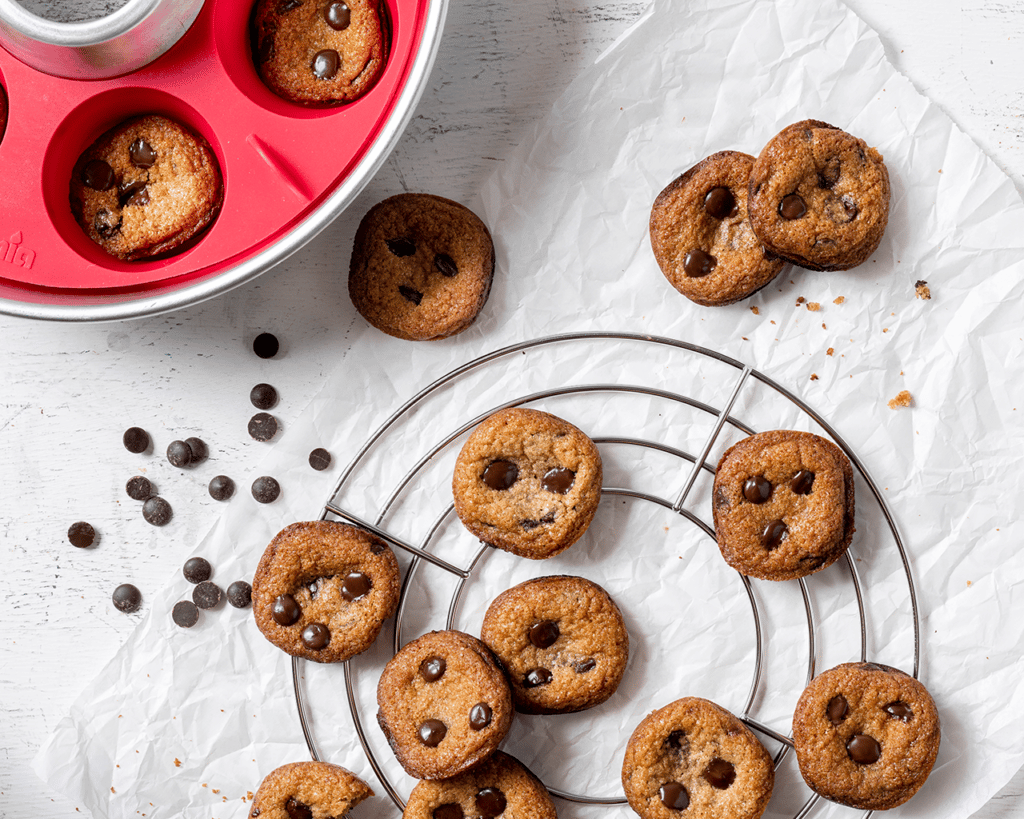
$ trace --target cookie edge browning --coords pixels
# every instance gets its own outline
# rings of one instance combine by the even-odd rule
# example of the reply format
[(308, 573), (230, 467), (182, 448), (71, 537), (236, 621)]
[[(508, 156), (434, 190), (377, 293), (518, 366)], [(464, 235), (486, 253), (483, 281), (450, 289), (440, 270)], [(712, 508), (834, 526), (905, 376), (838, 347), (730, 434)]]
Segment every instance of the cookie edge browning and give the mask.
[[(840, 664), (820, 673), (805, 687), (794, 710), (793, 725), (794, 750), (796, 754), (801, 777), (809, 788), (823, 798), (834, 803), (865, 810), (886, 810), (900, 806), (910, 800), (924, 785), (931, 773), (941, 744), (941, 719), (933, 697), (921, 681), (898, 668), (878, 663), (857, 661)], [(910, 783), (895, 795), (888, 792), (877, 798), (845, 799), (823, 793), (808, 776), (806, 754), (801, 753), (803, 743), (800, 738), (814, 732), (805, 713), (808, 709), (808, 702), (820, 686), (825, 685), (828, 677), (848, 670), (881, 673), (902, 677), (922, 700), (928, 704), (935, 720), (935, 744), (922, 768), (923, 775), (917, 783)]]
[[(257, 790), (247, 814), (250, 818), (263, 814), (265, 810), (260, 802), (265, 785), (274, 785), (280, 779), (284, 779), (294, 772), (299, 772), (301, 776), (319, 771), (344, 780), (344, 785), (353, 790), (353, 795), (346, 798), (350, 803), (347, 809), (337, 819), (348, 814), (351, 809), (366, 799), (375, 795), (371, 787), (348, 769), (336, 764), (313, 760), (288, 763), (277, 767), (264, 777)], [(255, 815), (253, 811), (261, 812)]]

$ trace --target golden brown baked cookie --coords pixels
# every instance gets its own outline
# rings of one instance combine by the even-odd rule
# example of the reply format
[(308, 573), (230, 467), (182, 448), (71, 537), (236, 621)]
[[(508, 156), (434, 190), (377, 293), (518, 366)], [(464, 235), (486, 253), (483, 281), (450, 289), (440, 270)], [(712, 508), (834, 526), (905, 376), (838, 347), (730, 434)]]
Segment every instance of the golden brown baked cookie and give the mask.
[(755, 233), (769, 251), (800, 266), (816, 270), (845, 270), (861, 264), (877, 249), (887, 225), (890, 195), (889, 175), (881, 154), (862, 140), (824, 122), (806, 120), (786, 127), (766, 145), (755, 162), (750, 175), (748, 205), (750, 222)]
[(727, 563), (742, 574), (768, 580), (794, 579), (820, 571), (838, 559), (849, 547), (854, 531), (854, 490), (852, 466), (842, 450), (822, 437), (804, 432), (779, 430), (752, 435), (727, 450), (718, 464), (713, 490), (713, 514), (718, 545)]
[(361, 220), (354, 242), (349, 273), (349, 294), (356, 309), (370, 324), (389, 335), (408, 340), (430, 340), (446, 338), (467, 329), (477, 317), (489, 295), (495, 263), (493, 243), (487, 227), (472, 211), (460, 204), (438, 196), (412, 193), (395, 195), (375, 205)]
[(511, 726), (513, 707), (508, 683), (489, 649), (476, 637), (457, 631), (440, 631), (426, 634), (403, 647), (385, 667), (377, 687), (378, 721), (401, 766), (413, 777), (430, 780), (451, 778), (483, 761), (497, 750)]
[(648, 715), (635, 730), (627, 745), (622, 772), (622, 782), (630, 807), (644, 819), (677, 819), (681, 815), (713, 819), (758, 819), (766, 809), (774, 784), (774, 767), (771, 757), (750, 730), (730, 712), (705, 699), (687, 697), (676, 701)]
[(735, 151), (722, 151), (709, 156), (671, 182), (656, 198), (650, 215), (649, 230), (653, 252), (660, 268), (673, 287), (692, 301), (705, 306), (718, 306), (734, 303), (763, 288), (777, 276), (784, 264), (782, 260), (768, 253), (751, 228), (747, 215), (747, 189), (754, 157)]
[(508, 676), (517, 710), (525, 713), (544, 714), (566, 713), (583, 710), (604, 702), (615, 692), (625, 671), (629, 654), (629, 640), (620, 611), (605, 589), (586, 579), (572, 576), (548, 576), (529, 580), (503, 592), (491, 603), (483, 619), (481, 638), (495, 654)]
[(249, 813), (250, 819), (337, 819), (348, 814), (351, 808), (374, 793), (369, 786), (343, 767), (323, 762), (308, 761), (286, 764), (276, 769), (264, 778), (252, 802)]
[(403, 814), (403, 819), (461, 819), (465, 817), (480, 817), (484, 819), (501, 816), (518, 819), (556, 819), (556, 810), (550, 795), (544, 786), (521, 762), (498, 750), (490, 758), (466, 772), (452, 778), (436, 781), (421, 781), (413, 788)]
[(340, 662), (366, 650), (376, 638), (385, 620), (394, 614), (400, 593), (400, 577), (396, 558), (387, 544), (375, 536), (354, 527), (331, 521), (295, 522), (282, 530), (267, 547), (258, 565), (252, 584), (252, 606), (257, 626), (268, 640), (288, 654), (323, 663)]
[(484, 542), (523, 557), (542, 560), (562, 552), (583, 536), (595, 513), (601, 496), (602, 464), (598, 448), (582, 431), (561, 418), (533, 409), (509, 408), (494, 413), (474, 429), (457, 457), (453, 480), (454, 509), (465, 527)]
[(222, 179), (216, 158), (207, 141), (180, 124), (162, 116), (148, 115), (129, 119), (104, 133), (80, 156), (73, 169), (69, 190), (70, 205), (76, 220), (89, 237), (109, 254), (126, 261), (148, 258), (175, 250), (206, 228), (219, 212), (223, 199)]
[(350, 102), (362, 96), (374, 85), (385, 65), (387, 44), (379, 0), (257, 0), (253, 15), (255, 60), (260, 76), (272, 91), (289, 101), (309, 106), (327, 106)]
[(932, 697), (918, 680), (895, 668), (873, 663), (843, 663), (815, 677), (799, 698), (794, 716), (793, 736), (800, 772), (810, 788), (825, 798), (841, 804), (862, 809), (884, 810), (903, 804), (917, 792), (927, 779), (937, 756), (940, 740), (939, 716)]

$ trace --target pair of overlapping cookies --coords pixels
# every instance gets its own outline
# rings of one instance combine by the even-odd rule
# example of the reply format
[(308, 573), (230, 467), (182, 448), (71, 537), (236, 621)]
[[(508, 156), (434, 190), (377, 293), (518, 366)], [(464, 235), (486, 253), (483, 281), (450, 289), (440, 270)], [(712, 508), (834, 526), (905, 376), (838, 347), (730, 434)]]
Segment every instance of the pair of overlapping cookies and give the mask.
[(788, 126), (768, 142), (757, 158), (737, 151), (721, 151), (706, 158), (671, 182), (657, 197), (651, 211), (649, 231), (653, 252), (664, 275), (678, 291), (700, 305), (716, 306), (734, 303), (767, 286), (780, 272), (786, 262), (817, 271), (847, 270), (864, 262), (877, 249), (888, 221), (890, 190), (889, 175), (880, 153), (862, 140), (822, 121), (806, 120)]

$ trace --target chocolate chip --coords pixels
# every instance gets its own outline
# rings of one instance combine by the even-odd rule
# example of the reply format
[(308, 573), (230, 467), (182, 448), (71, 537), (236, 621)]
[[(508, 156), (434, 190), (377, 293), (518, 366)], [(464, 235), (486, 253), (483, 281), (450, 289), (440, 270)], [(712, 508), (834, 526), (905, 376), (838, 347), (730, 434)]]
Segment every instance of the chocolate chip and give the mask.
[(271, 384), (261, 383), (254, 386), (250, 392), (250, 400), (253, 406), (262, 410), (268, 410), (275, 406), (278, 400), (278, 394), (276, 390)]
[(698, 278), (703, 277), (711, 273), (717, 265), (717, 261), (716, 257), (699, 249), (693, 249), (685, 255), (683, 265), (683, 271), (686, 276), (692, 278)]
[(823, 169), (818, 172), (818, 181), (819, 187), (826, 189), (831, 189), (839, 179), (840, 173), (840, 163), (837, 158), (833, 158), (828, 161)]
[[(289, 797), (286, 801), (284, 807), (285, 811), (290, 819), (313, 819), (313, 813), (311, 808), (307, 805), (297, 800), (293, 797)], [(292, 0), (286, 0), (286, 2), (295, 2), (296, 7), (302, 4)]]
[(421, 292), (405, 285), (400, 285), (398, 289), (401, 295), (408, 301), (418, 306), (422, 302), (423, 295)]
[(134, 476), (127, 481), (125, 489), (128, 496), (134, 500), (143, 501), (152, 496), (154, 492), (152, 483), (146, 478), (142, 476)]
[(140, 590), (135, 586), (131, 584), (120, 584), (114, 591), (112, 595), (112, 601), (114, 606), (120, 611), (126, 613), (131, 613), (136, 611), (141, 607), (142, 597)]
[(192, 598), (194, 603), (201, 609), (207, 610), (215, 608), (220, 602), (224, 594), (218, 585), (211, 581), (205, 580), (197, 585), (193, 590)]
[(263, 411), (252, 416), (248, 423), (248, 430), (249, 434), (254, 440), (263, 442), (270, 441), (276, 434), (278, 430), (278, 424), (276, 418), (270, 414)]
[(131, 453), (138, 454), (146, 451), (150, 444), (150, 436), (145, 430), (139, 427), (131, 427), (124, 432), (123, 437), (123, 445)]
[(529, 638), (531, 643), (538, 648), (547, 648), (554, 644), (560, 635), (560, 631), (558, 625), (553, 621), (549, 620), (545, 620), (536, 623), (531, 626), (529, 630)]
[(717, 757), (712, 759), (702, 774), (703, 778), (716, 789), (723, 790), (727, 789), (734, 781), (736, 777), (735, 769), (732, 763)]
[(199, 609), (192, 601), (180, 601), (174, 605), (172, 612), (172, 619), (175, 624), (183, 628), (190, 628), (198, 622), (199, 616)]
[(762, 535), (762, 545), (769, 551), (779, 547), (788, 534), (788, 526), (781, 520), (773, 520), (765, 528)]
[(507, 806), (507, 800), (503, 793), (498, 789), (494, 787), (486, 787), (477, 792), (475, 799), (475, 805), (477, 810), (484, 819), (492, 819), (504, 812)]
[(910, 706), (902, 701), (898, 700), (884, 706), (883, 709), (890, 717), (901, 720), (903, 722), (909, 722), (913, 716), (913, 712)]
[(235, 485), (233, 481), (229, 476), (219, 475), (211, 479), (208, 489), (210, 496), (214, 499), (220, 501), (225, 501), (231, 498), (234, 493)]
[(429, 747), (436, 747), (444, 738), (447, 732), (447, 727), (442, 721), (435, 719), (428, 719), (421, 724), (418, 729), (419, 740), (425, 745)]
[(121, 229), (123, 220), (120, 214), (114, 214), (106, 208), (101, 208), (95, 213), (93, 224), (96, 231), (99, 236), (104, 239), (109, 239), (118, 233)]
[(670, 750), (679, 751), (683, 753), (687, 753), (689, 748), (689, 741), (685, 731), (681, 730), (674, 730), (666, 738), (664, 743)]
[(826, 711), (826, 715), (832, 725), (836, 726), (843, 722), (846, 718), (849, 710), (847, 700), (842, 694), (838, 694), (829, 701)]
[(592, 670), (596, 667), (596, 660), (593, 658), (587, 658), (587, 659), (579, 662), (573, 663), (574, 670), (579, 674), (586, 673)]
[(812, 488), (815, 477), (815, 473), (808, 470), (801, 470), (795, 474), (790, 483), (790, 488), (795, 494), (806, 495), (810, 493)]
[(163, 526), (170, 522), (173, 514), (172, 508), (166, 500), (159, 496), (152, 496), (145, 501), (142, 508), (142, 513), (145, 520), (152, 525), (157, 526)]
[(704, 209), (708, 214), (717, 219), (721, 220), (735, 214), (737, 209), (735, 198), (731, 191), (728, 187), (720, 186), (711, 189), (706, 195), (704, 201)]
[(209, 452), (207, 445), (203, 440), (197, 437), (190, 437), (185, 439), (185, 443), (189, 447), (191, 454), (191, 465), (196, 465), (202, 463), (208, 458)]
[(167, 448), (166, 453), (167, 460), (175, 467), (183, 468), (189, 466), (192, 462), (192, 451), (188, 444), (180, 440), (175, 440), (170, 443)]
[(548, 669), (542, 668), (535, 668), (528, 672), (524, 677), (523, 684), (525, 688), (533, 688), (548, 684), (553, 680), (553, 675)]
[(150, 199), (147, 185), (145, 181), (138, 180), (138, 181), (120, 185), (118, 189), (118, 203), (121, 208), (128, 206), (142, 206), (149, 203)]
[(442, 275), (448, 278), (454, 278), (458, 273), (458, 269), (456, 264), (452, 257), (446, 254), (436, 254), (434, 260), (434, 266)]
[(354, 571), (346, 575), (341, 584), (341, 595), (345, 600), (350, 602), (358, 600), (366, 596), (370, 591), (372, 587), (372, 581), (368, 576), (358, 571)]
[(270, 359), (277, 355), (280, 347), (279, 340), (271, 333), (264, 332), (258, 335), (253, 342), (253, 351), (260, 359)]
[(294, 596), (290, 594), (283, 594), (276, 597), (271, 606), (271, 615), (275, 622), (283, 626), (290, 626), (300, 619), (302, 612), (301, 608)]
[(277, 11), (280, 15), (296, 9), (302, 6), (302, 0), (279, 0), (277, 7)]
[(486, 702), (480, 702), (473, 707), (470, 712), (470, 727), (474, 730), (481, 730), (487, 727), (491, 723), (492, 717), (492, 709)]
[(129, 150), (129, 156), (133, 165), (140, 168), (150, 168), (155, 164), (157, 156), (155, 149), (144, 139), (140, 137), (131, 143)]
[(686, 789), (682, 784), (672, 781), (663, 784), (659, 790), (659, 796), (662, 803), (667, 808), (680, 811), (686, 809), (689, 805), (690, 801), (688, 793)]
[(520, 525), (523, 529), (530, 530), (534, 529), (543, 524), (549, 524), (555, 521), (556, 517), (554, 512), (550, 512), (538, 520), (534, 520), (528, 519), (520, 521)]
[(552, 468), (545, 473), (541, 481), (541, 485), (544, 490), (554, 493), (564, 495), (568, 493), (573, 486), (576, 474), (571, 470), (567, 468)]
[(405, 257), (413, 255), (416, 251), (415, 245), (411, 239), (403, 237), (399, 238), (386, 240), (386, 244), (390, 252), (397, 257)]
[(841, 199), (842, 204), (843, 204), (847, 221), (852, 221), (859, 214), (859, 210), (853, 199), (845, 195)]
[(792, 193), (785, 196), (781, 201), (778, 210), (779, 215), (784, 219), (789, 220), (793, 220), (801, 218), (806, 214), (807, 210), (805, 202), (799, 194)]
[(273, 57), (275, 52), (273, 35), (268, 35), (261, 40), (258, 47), (257, 59), (260, 64), (264, 64), (270, 61)]
[(432, 813), (433, 819), (463, 819), (464, 815), (462, 808), (458, 804), (452, 803), (446, 803), (435, 808)]
[(864, 765), (872, 764), (881, 758), (881, 745), (873, 738), (864, 734), (853, 734), (846, 743), (848, 754), (855, 763)]
[(279, 497), (281, 489), (277, 480), (269, 476), (262, 476), (254, 480), (251, 489), (254, 499), (261, 503), (271, 503)]
[(81, 172), (81, 181), (88, 187), (94, 190), (103, 191), (114, 187), (116, 181), (114, 171), (108, 163), (100, 159), (93, 159), (85, 164)]
[(328, 25), (333, 29), (339, 31), (346, 29), (350, 25), (351, 13), (349, 7), (343, 2), (332, 2), (324, 9), (324, 18)]
[(314, 623), (306, 626), (301, 633), (301, 640), (306, 647), (312, 650), (321, 650), (327, 647), (330, 641), (330, 632), (326, 625), (318, 623)]
[(81, 521), (72, 524), (69, 528), (67, 534), (69, 542), (77, 548), (87, 548), (93, 545), (96, 533), (94, 527), (87, 522)]
[(486, 486), (495, 490), (506, 490), (514, 484), (518, 476), (518, 467), (512, 462), (505, 460), (494, 460), (486, 466), (481, 477)]
[(315, 77), (322, 80), (333, 78), (338, 72), (341, 66), (341, 57), (337, 51), (330, 49), (326, 49), (317, 52), (313, 59), (311, 68)]
[(230, 584), (227, 590), (226, 595), (229, 604), (236, 608), (246, 608), (250, 606), (252, 593), (251, 585), (247, 582), (242, 580), (238, 580)]
[(425, 681), (429, 682), (433, 682), (441, 678), (444, 674), (446, 670), (446, 662), (444, 658), (436, 656), (432, 656), (424, 659), (419, 666), (419, 672)]
[(325, 448), (316, 448), (310, 452), (308, 460), (311, 467), (317, 471), (324, 471), (330, 467), (332, 460), (331, 454)]
[(772, 486), (770, 482), (762, 476), (754, 476), (749, 478), (744, 482), (743, 489), (743, 496), (749, 502), (756, 504), (761, 504), (765, 502), (770, 498), (772, 491)]
[(188, 559), (183, 566), (183, 575), (187, 581), (194, 584), (198, 584), (209, 579), (212, 575), (212, 566), (206, 559), (197, 556)]

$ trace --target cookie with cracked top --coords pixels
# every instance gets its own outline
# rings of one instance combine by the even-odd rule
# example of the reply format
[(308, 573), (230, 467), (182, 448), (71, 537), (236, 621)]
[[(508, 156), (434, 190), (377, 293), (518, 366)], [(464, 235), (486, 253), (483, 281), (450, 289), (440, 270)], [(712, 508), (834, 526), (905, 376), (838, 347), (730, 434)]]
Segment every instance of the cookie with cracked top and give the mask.
[(426, 780), (447, 779), (468, 770), (493, 754), (507, 735), (514, 711), (509, 686), (501, 669), (487, 646), (475, 637), (458, 631), (439, 631), (426, 634), (405, 645), (385, 666), (377, 686), (378, 722), (402, 767), (413, 777)]
[(747, 190), (753, 157), (737, 151), (722, 151), (707, 157), (671, 182), (656, 198), (650, 215), (649, 230), (653, 252), (662, 272), (675, 289), (696, 303), (707, 306), (728, 305), (751, 295), (773, 281), (785, 263), (767, 251), (752, 230), (747, 215)]
[(757, 158), (750, 173), (748, 205), (750, 222), (759, 239), (769, 251), (800, 266), (815, 270), (845, 270), (863, 263), (879, 246), (887, 224), (890, 198), (889, 175), (881, 154), (862, 140), (832, 125), (817, 120), (806, 120), (786, 127), (768, 143)]
[(860, 809), (885, 810), (905, 803), (923, 786), (934, 764), (940, 744), (940, 721), (933, 698), (918, 680), (895, 668), (875, 663), (843, 663), (816, 676), (802, 693), (793, 717), (793, 740), (801, 774), (810, 788), (828, 800)]
[(341, 662), (367, 649), (376, 638), (385, 620), (393, 615), (397, 607), (401, 582), (396, 558), (385, 542), (365, 531), (338, 522), (323, 520), (293, 523), (278, 533), (265, 550), (252, 581), (251, 599), (256, 624), (267, 639), (288, 654), (323, 663)]
[(325, 762), (305, 761), (282, 765), (265, 777), (254, 796), (248, 815), (251, 819), (311, 819), (315, 817), (330, 817), (338, 819), (348, 814), (351, 808), (374, 794), (367, 784), (343, 767)]
[(466, 330), (474, 321), (488, 299), (495, 263), (493, 241), (485, 224), (473, 212), (459, 203), (429, 194), (412, 193), (395, 195), (375, 205), (362, 219), (356, 233), (349, 271), (349, 294), (356, 309), (372, 326), (394, 337), (410, 340), (440, 340)]
[(685, 697), (651, 713), (637, 727), (628, 741), (622, 769), (622, 783), (630, 807), (644, 819), (677, 819), (681, 814), (709, 819), (756, 819), (764, 813), (774, 787), (774, 765), (771, 757), (751, 731), (729, 711), (708, 700), (694, 697)]
[(601, 704), (614, 694), (624, 674), (629, 656), (629, 640), (619, 608), (603, 588), (585, 578), (572, 576), (547, 576), (529, 580), (507, 590), (494, 599), (486, 611), (481, 628), (481, 638), (494, 652), (509, 678), (517, 710), (525, 713), (550, 714), (580, 711)]
[(824, 569), (840, 557), (850, 545), (854, 532), (854, 490), (852, 464), (839, 447), (819, 436), (800, 431), (778, 430), (752, 435), (729, 448), (719, 461), (713, 487), (713, 515), (718, 546), (727, 563), (744, 575), (775, 581), (798, 578)]
[(551, 414), (527, 408), (508, 408), (492, 414), (473, 430), (457, 457), (453, 478), (454, 509), (464, 526), (482, 541), (522, 557), (541, 559), (556, 555), (573, 545), (589, 527), (600, 501), (603, 471), (600, 454), (594, 442), (575, 426)]

